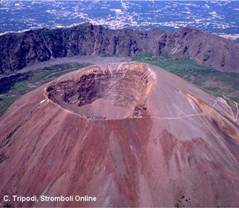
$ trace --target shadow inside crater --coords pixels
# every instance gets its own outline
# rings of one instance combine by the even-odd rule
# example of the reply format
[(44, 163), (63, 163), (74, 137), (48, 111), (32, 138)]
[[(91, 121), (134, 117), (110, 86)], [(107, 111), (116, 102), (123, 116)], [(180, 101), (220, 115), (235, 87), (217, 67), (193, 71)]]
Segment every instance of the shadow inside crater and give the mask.
[(117, 64), (106, 65), (99, 68), (90, 69), (76, 74), (77, 78), (71, 79), (67, 79), (48, 85), (47, 92), (48, 98), (57, 103), (77, 113), (82, 114), (87, 117), (106, 119), (123, 119), (132, 116), (137, 117), (141, 116), (147, 110), (145, 103), (147, 95), (150, 91), (153, 84), (153, 78), (152, 73), (145, 64), (132, 63), (130, 64), (125, 64), (119, 67)]

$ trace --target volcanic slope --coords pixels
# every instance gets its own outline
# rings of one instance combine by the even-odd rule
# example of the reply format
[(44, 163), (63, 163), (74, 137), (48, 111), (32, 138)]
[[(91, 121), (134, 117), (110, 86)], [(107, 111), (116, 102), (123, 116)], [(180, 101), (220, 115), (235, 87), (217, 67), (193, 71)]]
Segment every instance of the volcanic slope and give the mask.
[(27, 202), (23, 203), (10, 201), (7, 205), (22, 206), (102, 206), (179, 206), (239, 206), (239, 128), (236, 116), (235, 108), (230, 108), (229, 104), (221, 98), (214, 98), (187, 82), (157, 67), (135, 62), (117, 64), (104, 64), (92, 66), (65, 75), (29, 93), (13, 104), (9, 110), (0, 120), (0, 196), (14, 194), (26, 196), (35, 195), (46, 195), (50, 196), (65, 195), (86, 195), (98, 197), (96, 202)]

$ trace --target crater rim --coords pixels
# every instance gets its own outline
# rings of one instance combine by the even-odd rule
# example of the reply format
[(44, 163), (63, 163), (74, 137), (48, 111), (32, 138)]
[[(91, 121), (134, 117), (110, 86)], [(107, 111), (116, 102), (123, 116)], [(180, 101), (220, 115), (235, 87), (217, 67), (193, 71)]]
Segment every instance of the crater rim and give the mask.
[(49, 83), (45, 90), (45, 95), (48, 100), (66, 110), (83, 118), (91, 120), (121, 120), (131, 118), (140, 118), (145, 117), (148, 112), (147, 106), (147, 102), (148, 95), (151, 91), (156, 79), (154, 73), (147, 64), (136, 62), (125, 63), (92, 65), (64, 75)]

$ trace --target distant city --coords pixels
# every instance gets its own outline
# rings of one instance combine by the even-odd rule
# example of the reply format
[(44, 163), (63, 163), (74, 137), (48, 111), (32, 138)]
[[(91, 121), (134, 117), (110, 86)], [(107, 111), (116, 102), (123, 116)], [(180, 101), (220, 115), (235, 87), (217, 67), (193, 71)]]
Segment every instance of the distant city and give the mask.
[(232, 39), (239, 38), (239, 1), (151, 1), (74, 1), (42, 0), (28, 1), (0, 0), (0, 33), (11, 31), (19, 31), (34, 28), (39, 28), (46, 27), (51, 28), (68, 26), (85, 22), (96, 24), (104, 25), (110, 28), (118, 29), (125, 28), (149, 29), (157, 27), (164, 29), (171, 29), (188, 26), (197, 28)]

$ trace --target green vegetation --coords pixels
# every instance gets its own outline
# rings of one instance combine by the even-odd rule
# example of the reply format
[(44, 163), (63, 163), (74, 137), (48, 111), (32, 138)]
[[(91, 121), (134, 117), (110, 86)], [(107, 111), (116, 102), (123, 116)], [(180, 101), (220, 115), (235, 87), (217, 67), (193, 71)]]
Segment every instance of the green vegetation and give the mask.
[[(149, 54), (147, 55), (137, 56), (133, 58), (135, 60), (159, 66), (166, 70), (175, 74), (185, 79), (198, 86), (205, 91), (212, 94), (216, 96), (225, 96), (235, 101), (239, 102), (239, 73), (232, 73), (220, 72), (216, 70), (209, 66), (200, 65), (191, 60), (187, 59), (174, 59), (169, 57), (165, 55), (159, 57), (155, 57)], [(6, 80), (0, 86), (0, 117), (4, 113), (13, 102), (22, 95), (43, 84), (54, 79), (59, 76), (68, 72), (73, 71), (86, 66), (90, 64), (69, 63), (67, 64), (63, 64), (55, 65), (36, 70), (22, 74), (18, 76), (13, 77), (12, 79)]]
[(214, 95), (215, 96), (225, 96), (235, 101), (239, 102), (239, 73), (225, 72), (221, 72), (216, 70), (209, 66), (203, 65), (198, 64), (191, 60), (187, 59), (174, 59), (170, 57), (165, 56), (156, 57), (149, 55), (143, 55), (134, 57), (134, 61), (135, 60), (159, 66), (166, 70), (179, 76), (187, 80), (196, 85), (205, 91)]
[(5, 95), (7, 96), (1, 96), (0, 99), (0, 116), (4, 114), (4, 113), (8, 108), (17, 98), (17, 96), (9, 96)]
[(30, 72), (26, 72), (24, 75), (14, 76), (10, 79), (4, 81), (4, 85), (1, 90), (0, 95), (0, 115), (1, 117), (4, 113), (12, 103), (22, 95), (41, 85), (54, 79), (59, 76), (68, 72), (73, 71), (86, 66), (90, 64), (68, 63), (70, 64), (61, 64), (43, 68), (42, 69), (38, 69)]

